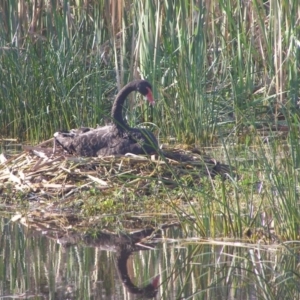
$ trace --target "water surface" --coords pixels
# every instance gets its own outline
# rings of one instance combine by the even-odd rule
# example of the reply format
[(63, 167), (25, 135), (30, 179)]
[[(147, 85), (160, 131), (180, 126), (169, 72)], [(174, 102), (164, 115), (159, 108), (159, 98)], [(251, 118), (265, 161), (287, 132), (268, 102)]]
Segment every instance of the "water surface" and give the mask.
[[(134, 252), (127, 261), (127, 268), (128, 274), (134, 285), (141, 287), (147, 285), (156, 275), (160, 274), (160, 285), (155, 299), (300, 299), (299, 252), (299, 245), (262, 246), (239, 243), (229, 243), (213, 241), (200, 242), (195, 239), (183, 239), (182, 231), (178, 228), (164, 230), (162, 238), (154, 249)], [(54, 240), (43, 236), (42, 232), (35, 232), (28, 230), (20, 224), (11, 222), (8, 218), (1, 218), (0, 225), (1, 258), (0, 263), (0, 291), (1, 299), (21, 298), (26, 299), (140, 299), (142, 295), (134, 295), (130, 293), (120, 278), (117, 268), (117, 252), (102, 250), (96, 247), (90, 247), (79, 245), (67, 247), (58, 243)]]

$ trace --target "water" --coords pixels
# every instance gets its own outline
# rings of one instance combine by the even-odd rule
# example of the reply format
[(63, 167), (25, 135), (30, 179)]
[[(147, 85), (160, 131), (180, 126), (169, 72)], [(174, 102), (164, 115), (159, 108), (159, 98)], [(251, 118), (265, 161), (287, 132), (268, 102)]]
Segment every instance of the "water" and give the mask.
[[(160, 275), (159, 284), (156, 299), (272, 299), (300, 299), (299, 252), (299, 244), (275, 246), (209, 241), (201, 241), (194, 239), (183, 240), (181, 230), (177, 228), (165, 230), (161, 239), (154, 249), (134, 252), (123, 265), (132, 284), (137, 288), (145, 287), (156, 275)], [(110, 251), (103, 250), (99, 247), (87, 246), (85, 241), (78, 240), (75, 245), (68, 246), (57, 243), (57, 239), (44, 236), (41, 232), (36, 232), (28, 230), (20, 224), (11, 222), (6, 218), (1, 218), (0, 225), (1, 258), (0, 263), (0, 291), (1, 299), (21, 298), (26, 299), (137, 299), (146, 298), (141, 294), (132, 294), (130, 288), (123, 283), (124, 275), (120, 275), (118, 255), (114, 248), (109, 247)]]
[[(29, 231), (21, 225), (11, 222), (7, 219), (1, 219), (1, 232), (0, 236), (1, 244), (1, 253), (2, 259), (0, 265), (1, 275), (0, 296), (17, 297), (25, 296), (25, 298), (38, 299), (123, 299), (127, 293), (126, 288), (122, 284), (117, 269), (117, 256), (115, 252), (107, 251), (102, 251), (95, 247), (90, 247), (74, 246), (68, 247), (60, 245), (56, 241), (43, 236), (41, 233)], [(138, 271), (138, 283), (143, 285), (145, 280), (155, 274), (155, 268), (144, 268), (144, 262), (137, 262), (134, 266), (142, 270), (142, 272)], [(139, 261), (142, 257), (137, 252), (133, 257), (128, 259), (129, 267), (129, 274), (134, 277), (133, 260)]]

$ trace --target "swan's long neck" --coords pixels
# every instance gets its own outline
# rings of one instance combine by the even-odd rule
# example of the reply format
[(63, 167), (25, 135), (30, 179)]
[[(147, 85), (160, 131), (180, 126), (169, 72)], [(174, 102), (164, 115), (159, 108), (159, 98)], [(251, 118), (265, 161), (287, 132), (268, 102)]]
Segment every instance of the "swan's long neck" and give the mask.
[(123, 118), (122, 112), (124, 103), (129, 94), (135, 90), (135, 87), (129, 84), (122, 88), (117, 95), (117, 96), (113, 104), (111, 115), (111, 116), (116, 127), (123, 130), (130, 129), (129, 125), (127, 123)]
[(126, 251), (121, 251), (118, 256), (117, 263), (119, 274), (123, 283), (126, 287), (129, 292), (133, 294), (142, 294), (143, 292), (143, 288), (140, 288), (133, 284), (129, 276), (127, 268), (127, 261), (131, 253)]

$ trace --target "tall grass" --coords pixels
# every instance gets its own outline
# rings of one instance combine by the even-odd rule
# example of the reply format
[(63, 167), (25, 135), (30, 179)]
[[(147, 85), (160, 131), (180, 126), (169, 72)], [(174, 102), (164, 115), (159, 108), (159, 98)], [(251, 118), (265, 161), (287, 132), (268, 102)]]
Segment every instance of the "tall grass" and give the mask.
[[(205, 1), (134, 0), (130, 1), (16, 1), (2, 2), (0, 8), (1, 27), (0, 32), (0, 83), (0, 135), (6, 137), (17, 137), (22, 140), (35, 141), (49, 138), (58, 129), (103, 124), (109, 119), (111, 104), (118, 89), (133, 78), (146, 77), (153, 85), (157, 105), (153, 110), (130, 97), (126, 113), (131, 123), (154, 122), (160, 129), (160, 137), (167, 140), (171, 137), (182, 143), (208, 145), (221, 135), (224, 147), (223, 156), (227, 159), (245, 154), (244, 160), (240, 165), (240, 171), (245, 171), (238, 182), (231, 178), (228, 182), (212, 182), (210, 190), (200, 192), (195, 188), (197, 200), (205, 218), (197, 218), (201, 234), (216, 236), (223, 234), (242, 236), (245, 228), (264, 224), (279, 231), (284, 230), (285, 236), (294, 239), (299, 237), (298, 207), (299, 185), (298, 115), (300, 60), (300, 12), (298, 0), (270, 1), (241, 1), (227, 0)], [(285, 117), (285, 124), (291, 129), (285, 144), (263, 140), (255, 133), (258, 126), (278, 125), (280, 113)], [(241, 144), (231, 149), (225, 149), (231, 141)], [(218, 213), (223, 222), (214, 220)], [(264, 188), (253, 189), (256, 184)]]
[(297, 0), (279, 2), (201, 1), (165, 1), (146, 0), (142, 1), (65, 1), (61, 2), (27, 1), (13, 1), (2, 3), (0, 17), (3, 25), (0, 30), (1, 62), (1, 135), (32, 140), (47, 138), (57, 129), (76, 126), (102, 124), (111, 104), (111, 99), (119, 88), (132, 78), (147, 77), (154, 85), (155, 95), (159, 100), (157, 107), (152, 111), (145, 106), (134, 109), (133, 99), (130, 103), (128, 114), (136, 121), (154, 121), (161, 129), (164, 137), (172, 136), (183, 142), (195, 142), (204, 144), (212, 141), (214, 135), (221, 132), (230, 125), (236, 130), (241, 125), (256, 123), (259, 118), (263, 120), (280, 111), (287, 115), (296, 107), (299, 96), (299, 9)]

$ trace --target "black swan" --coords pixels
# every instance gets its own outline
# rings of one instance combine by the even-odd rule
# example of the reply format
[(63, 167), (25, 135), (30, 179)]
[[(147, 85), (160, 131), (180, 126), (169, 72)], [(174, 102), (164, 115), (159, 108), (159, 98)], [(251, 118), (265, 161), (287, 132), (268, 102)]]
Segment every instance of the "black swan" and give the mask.
[(127, 96), (133, 91), (137, 91), (147, 98), (151, 105), (155, 104), (152, 93), (152, 88), (149, 82), (145, 80), (137, 80), (129, 83), (121, 89), (117, 95), (112, 107), (111, 116), (113, 120), (113, 125), (95, 128), (90, 128), (86, 127), (77, 129), (73, 129), (69, 131), (59, 131), (54, 134), (55, 141), (70, 153), (76, 154), (82, 156), (96, 156), (121, 155), (128, 153), (132, 153), (137, 155), (142, 154), (149, 154), (156, 151), (158, 147), (158, 143), (154, 135), (149, 131), (145, 129), (131, 128), (123, 118), (122, 113), (124, 103)]

